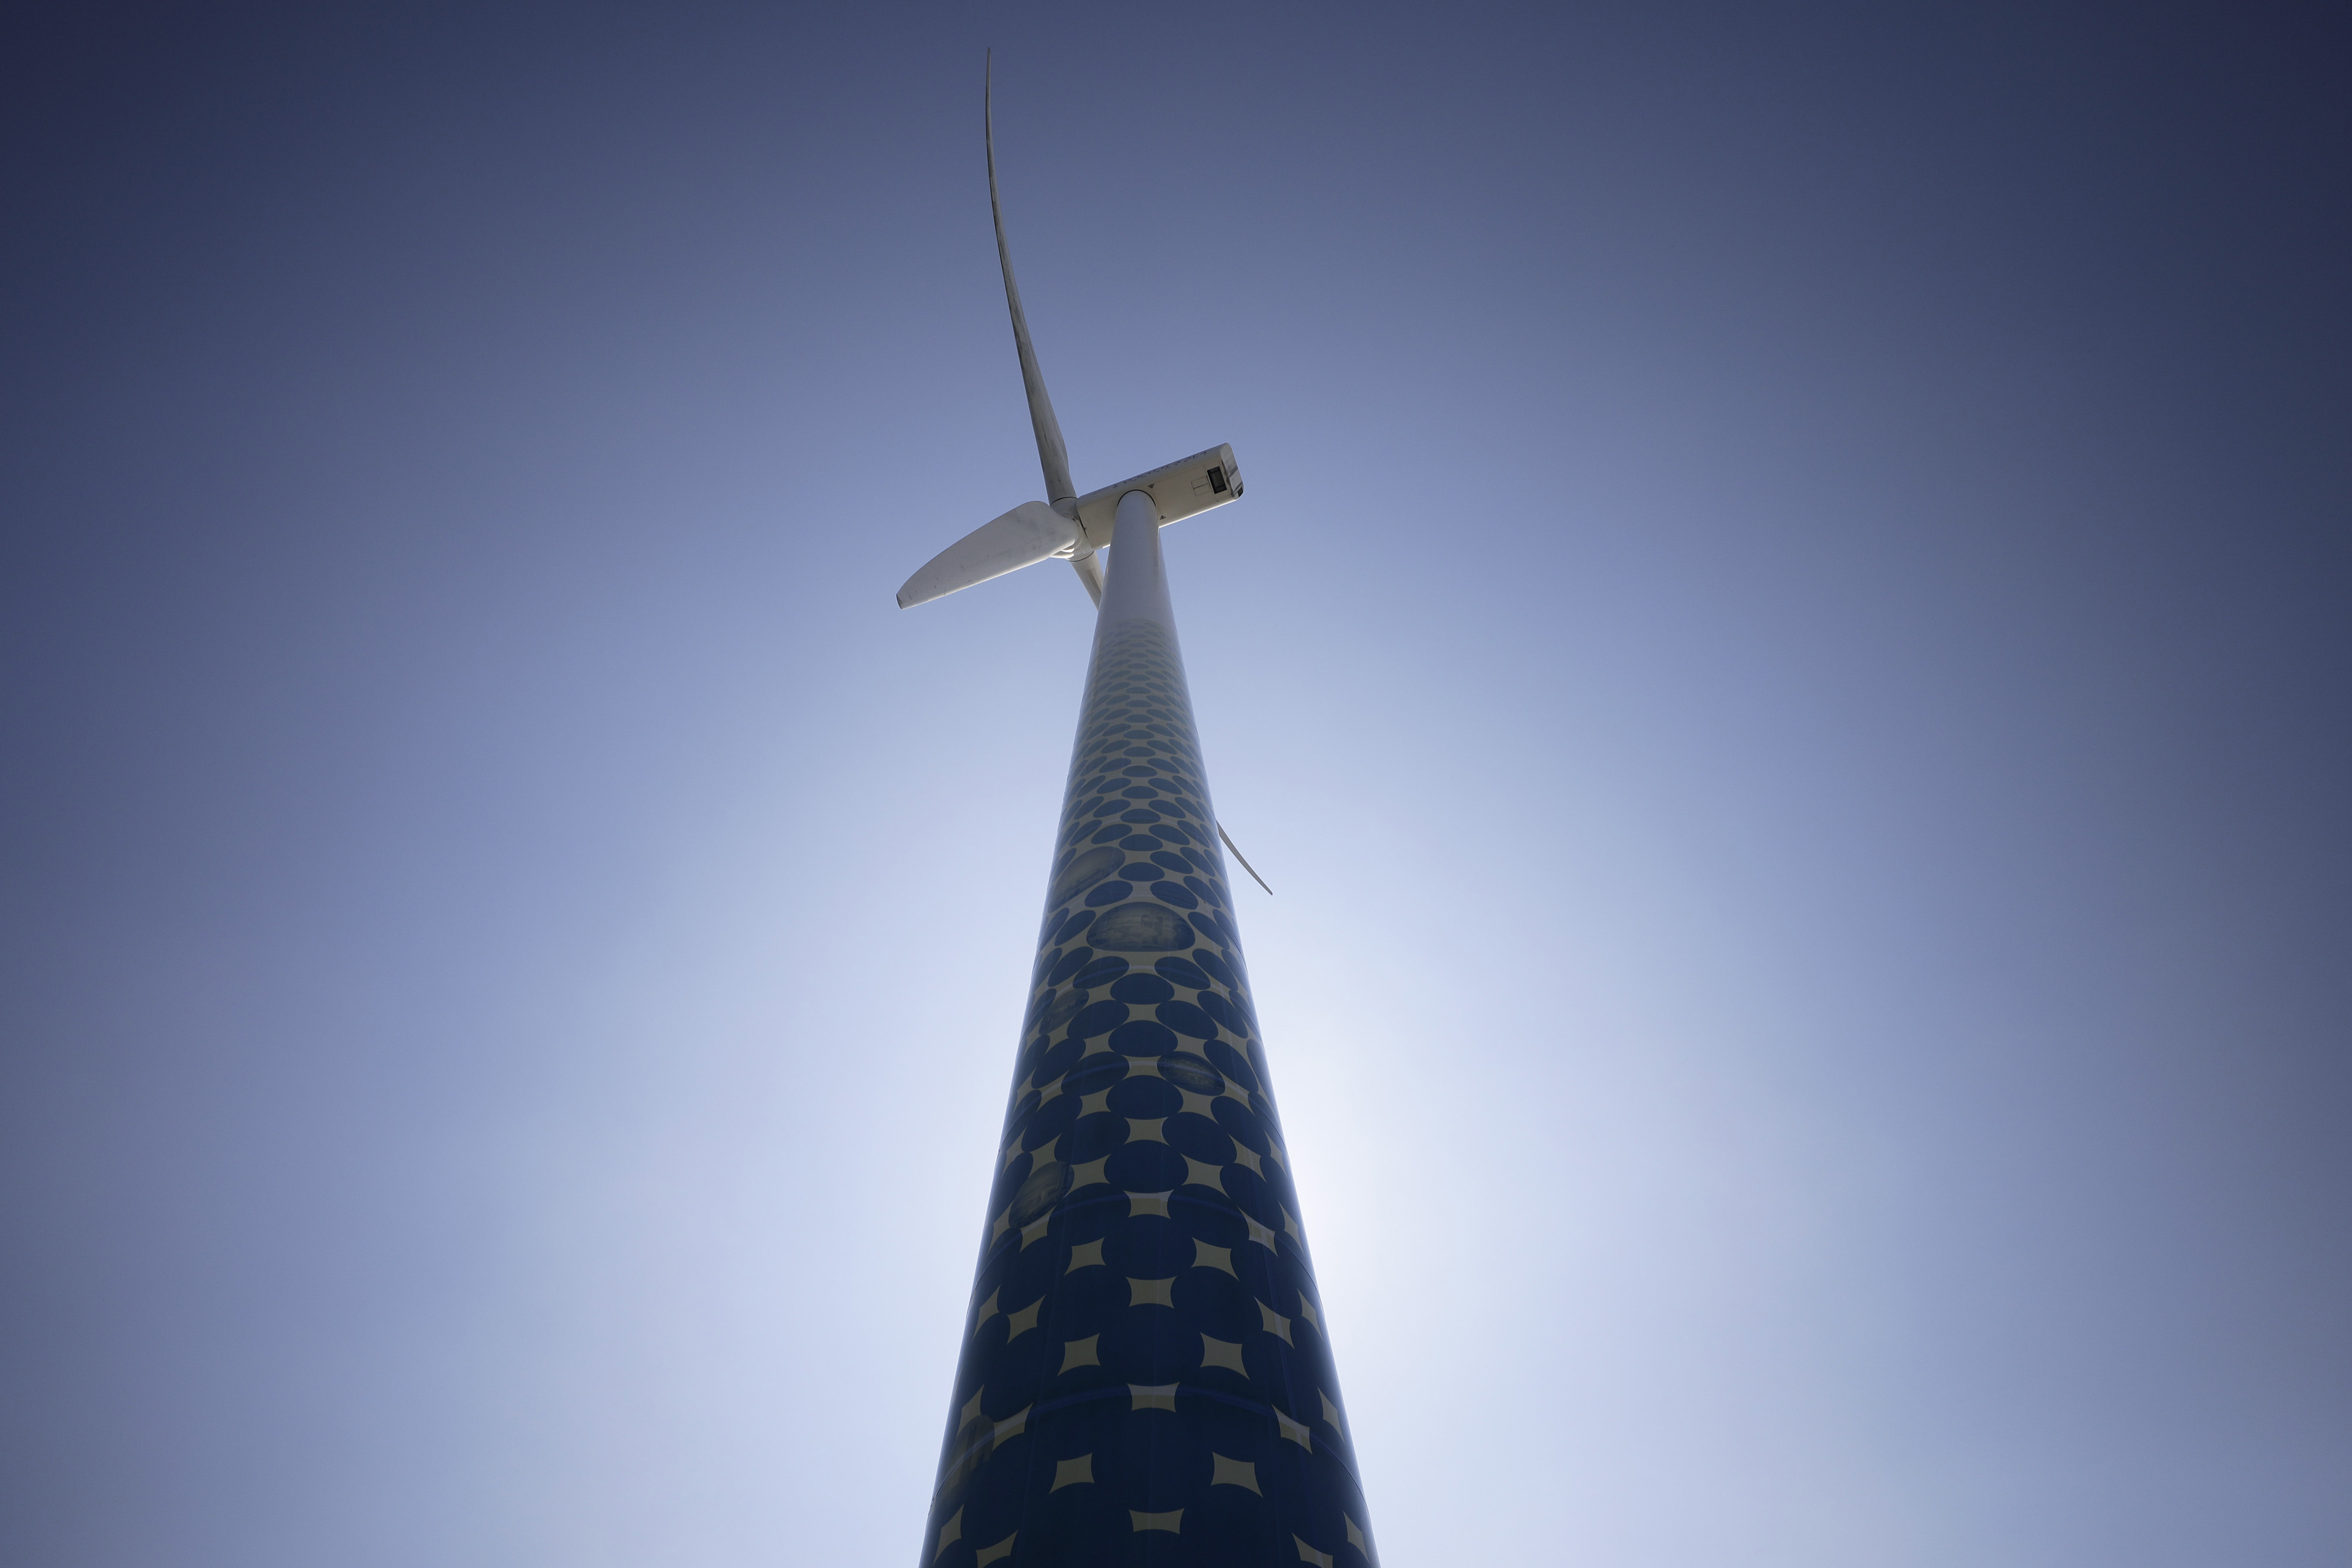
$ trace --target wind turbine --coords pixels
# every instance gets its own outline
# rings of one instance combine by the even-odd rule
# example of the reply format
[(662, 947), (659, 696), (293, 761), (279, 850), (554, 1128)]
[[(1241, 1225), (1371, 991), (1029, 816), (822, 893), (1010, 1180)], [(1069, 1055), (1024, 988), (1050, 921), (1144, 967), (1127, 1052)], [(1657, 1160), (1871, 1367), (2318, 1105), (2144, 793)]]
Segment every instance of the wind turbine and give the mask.
[(1080, 496), (1038, 364), (1009, 255), (992, 154), (992, 88), (984, 90), (984, 139), (999, 257), (1046, 492), (981, 527), (917, 570), (897, 595), (906, 608), (1049, 559), (1068, 559), (1098, 607), (1091, 659), (950, 1411), (921, 1552), (923, 1568), (1096, 1568), (1113, 1563), (1255, 1565), (1374, 1563), (1360, 1486), (1239, 939), (1191, 707), (1158, 534), (1162, 526), (1240, 498), (1244, 483), (1226, 444)]

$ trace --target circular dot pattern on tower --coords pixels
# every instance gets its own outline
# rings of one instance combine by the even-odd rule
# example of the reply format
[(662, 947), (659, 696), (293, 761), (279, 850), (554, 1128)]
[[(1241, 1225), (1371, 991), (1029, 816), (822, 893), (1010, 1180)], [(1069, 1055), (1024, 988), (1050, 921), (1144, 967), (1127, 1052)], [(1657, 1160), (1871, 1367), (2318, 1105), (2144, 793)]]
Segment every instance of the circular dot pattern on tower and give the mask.
[(1107, 628), (1090, 671), (922, 1559), (925, 1568), (990, 1568), (1376, 1563), (1358, 1473), (1249, 988), (1180, 659), (1167, 628), (1141, 619)]

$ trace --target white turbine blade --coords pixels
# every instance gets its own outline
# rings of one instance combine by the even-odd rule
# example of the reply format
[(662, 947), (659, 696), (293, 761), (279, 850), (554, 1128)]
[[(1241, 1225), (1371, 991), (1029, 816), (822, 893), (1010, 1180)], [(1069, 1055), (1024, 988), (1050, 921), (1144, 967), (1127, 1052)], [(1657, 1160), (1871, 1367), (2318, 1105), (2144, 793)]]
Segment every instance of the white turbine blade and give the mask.
[(1077, 527), (1043, 503), (1032, 500), (979, 528), (942, 551), (909, 578), (898, 592), (897, 601), (902, 609), (928, 601), (1071, 550), (1080, 542)]
[(1220, 838), (1227, 849), (1232, 852), (1235, 859), (1268, 895), (1272, 895), (1270, 888), (1249, 863), (1219, 821), (1217, 828)]
[(1022, 374), (1049, 501), (1056, 503), (1076, 498), (1076, 493), (1070, 477), (1065, 443), (1036, 360), (1010, 256), (999, 199), (992, 148), (992, 50), (984, 75), (984, 138), (994, 230)]
[(1073, 559), (1072, 563), (1078, 578), (1088, 592), (1093, 602), (1098, 609), (1101, 604), (1105, 583), (1103, 570), (1098, 554), (1091, 552)]

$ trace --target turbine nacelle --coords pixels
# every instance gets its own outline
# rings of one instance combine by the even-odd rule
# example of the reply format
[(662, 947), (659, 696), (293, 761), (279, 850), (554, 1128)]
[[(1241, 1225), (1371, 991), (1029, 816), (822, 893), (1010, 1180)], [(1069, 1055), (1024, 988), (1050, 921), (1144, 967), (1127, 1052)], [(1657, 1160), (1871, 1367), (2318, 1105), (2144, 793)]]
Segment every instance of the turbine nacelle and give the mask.
[(1111, 542), (1115, 516), (1119, 500), (1129, 492), (1141, 490), (1153, 497), (1161, 527), (1234, 500), (1242, 494), (1242, 485), (1231, 444), (1222, 444), (1078, 497), (1074, 506), (1088, 549), (1106, 549)]
[(1110, 544), (1118, 503), (1127, 494), (1139, 490), (1151, 497), (1162, 526), (1220, 506), (1241, 496), (1243, 486), (1230, 444), (1220, 445), (1055, 506), (1030, 501), (982, 526), (940, 553), (909, 578), (896, 595), (900, 608), (911, 607), (1049, 559), (1073, 559), (1091, 594), (1099, 601), (1100, 579), (1091, 555)]
[(1083, 496), (1076, 495), (1069, 474), (1066, 446), (1032, 342), (1006, 238), (992, 154), (992, 68), (983, 99), (983, 126), (992, 215), (1013, 337), (1046, 491), (1046, 501), (1024, 503), (978, 528), (933, 558), (899, 589), (896, 602), (906, 609), (1045, 559), (1068, 559), (1094, 601), (1099, 606), (1105, 583), (1096, 552), (1110, 545), (1119, 501), (1139, 490), (1152, 498), (1160, 526), (1238, 498), (1243, 488), (1230, 445), (1221, 445)]

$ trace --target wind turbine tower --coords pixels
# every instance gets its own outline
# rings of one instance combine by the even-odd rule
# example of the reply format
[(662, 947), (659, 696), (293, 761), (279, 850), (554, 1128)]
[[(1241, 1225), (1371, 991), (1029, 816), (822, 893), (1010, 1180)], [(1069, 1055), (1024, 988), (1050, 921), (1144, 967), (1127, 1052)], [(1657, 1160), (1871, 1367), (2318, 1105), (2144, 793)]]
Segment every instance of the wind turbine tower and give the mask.
[(1162, 559), (1160, 528), (1243, 497), (1232, 447), (1222, 445), (1081, 496), (1024, 322), (998, 199), (990, 96), (984, 95), (984, 139), (999, 257), (1046, 492), (979, 528), (918, 570), (897, 595), (907, 608), (1049, 558), (1069, 560), (1098, 607), (1092, 653), (944, 1444), (919, 1559), (923, 1568), (1092, 1568), (1376, 1563), (1358, 1472), (1258, 1026), (1194, 723)]

